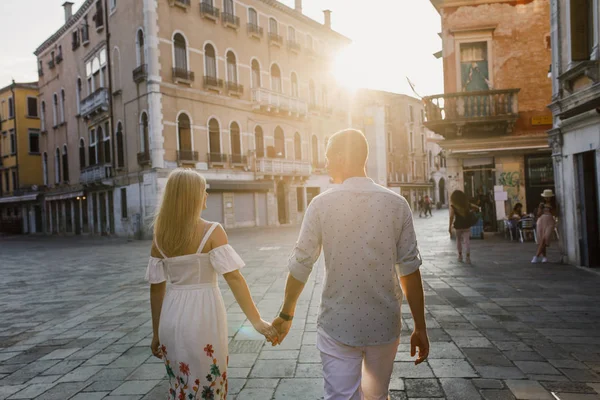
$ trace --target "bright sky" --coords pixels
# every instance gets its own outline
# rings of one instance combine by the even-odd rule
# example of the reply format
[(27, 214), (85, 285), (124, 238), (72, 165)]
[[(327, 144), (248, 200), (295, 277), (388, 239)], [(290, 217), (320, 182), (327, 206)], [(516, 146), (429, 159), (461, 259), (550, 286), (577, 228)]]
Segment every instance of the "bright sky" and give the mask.
[[(441, 49), (441, 40), (437, 34), (440, 30), (440, 17), (428, 0), (372, 0), (365, 2), (354, 0), (303, 0), (303, 10), (306, 15), (318, 21), (323, 22), (322, 9), (332, 9), (332, 28), (353, 40), (353, 44), (338, 62), (338, 73), (341, 83), (353, 86), (384, 90), (412, 95), (412, 91), (406, 81), (407, 76), (416, 86), (416, 90), (421, 96), (442, 93), (443, 89), (442, 61), (434, 58), (433, 54)], [(66, 0), (0, 0), (2, 4), (0, 15), (0, 35), (2, 39), (2, 56), (0, 60), (0, 88), (8, 85), (13, 78), (17, 81), (37, 81), (37, 66), (33, 50), (58, 29), (64, 21), (64, 13), (61, 5)], [(294, 0), (279, 0), (290, 7), (294, 7)], [(74, 0), (74, 11), (82, 4), (83, 0)], [(124, 3), (133, 0), (117, 0)]]

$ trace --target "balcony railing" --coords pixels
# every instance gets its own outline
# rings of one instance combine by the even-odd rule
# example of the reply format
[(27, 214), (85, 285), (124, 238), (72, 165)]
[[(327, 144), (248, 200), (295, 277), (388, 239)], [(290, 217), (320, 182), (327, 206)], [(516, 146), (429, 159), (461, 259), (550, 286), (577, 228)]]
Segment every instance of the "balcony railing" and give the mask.
[(172, 71), (173, 80), (176, 82), (180, 81), (186, 83), (190, 83), (194, 81), (195, 80), (195, 76), (194, 72), (183, 68), (179, 68), (175, 67)]
[(133, 78), (134, 82), (139, 83), (144, 81), (147, 80), (148, 73), (147, 70), (147, 64), (142, 64), (133, 70)]
[(207, 157), (209, 164), (226, 164), (228, 161), (228, 156), (227, 154), (217, 153), (209, 153), (208, 152)]
[(252, 99), (255, 109), (262, 109), (271, 112), (286, 112), (291, 115), (302, 117), (307, 115), (308, 111), (308, 107), (307, 102), (301, 99), (289, 96), (262, 88), (252, 89)]
[(80, 109), (80, 113), (83, 118), (89, 118), (93, 114), (95, 114), (108, 111), (109, 104), (108, 89), (104, 88), (100, 88), (90, 95), (81, 101)]
[(256, 172), (267, 175), (282, 176), (310, 176), (311, 172), (311, 166), (309, 162), (305, 161), (290, 160), (275, 158), (259, 158), (256, 162)]
[(274, 32), (270, 32), (268, 33), (269, 43), (274, 45), (281, 46), (283, 43), (283, 37), (280, 35)]
[(258, 38), (262, 38), (264, 34), (264, 32), (263, 28), (253, 23), (249, 23), (247, 26), (247, 31), (249, 35)]
[(170, 1), (170, 5), (174, 6), (178, 6), (183, 8), (186, 9), (190, 7), (191, 5), (191, 0), (168, 0)]
[(102, 181), (113, 177), (113, 171), (112, 164), (104, 163), (87, 167), (81, 170), (80, 178), (80, 182), (84, 185), (88, 185), (94, 183), (98, 183)]
[[(483, 130), (492, 132), (495, 126), (499, 127), (499, 133), (508, 133), (518, 116), (518, 93), (520, 89), (508, 89), (504, 90), (496, 90), (454, 93), (425, 97), (424, 100), (427, 118), (426, 126), (437, 133), (446, 136), (455, 133), (459, 136), (470, 130), (468, 125), (488, 125), (488, 128)], [(500, 129), (506, 124), (506, 130)]]
[(236, 165), (247, 165), (247, 156), (239, 154), (232, 154), (230, 160), (231, 158), (231, 164)]
[(287, 46), (289, 50), (294, 52), (296, 53), (300, 52), (301, 48), (301, 44), (294, 40), (288, 40), (287, 42)]
[(60, 64), (63, 60), (63, 55), (61, 54), (57, 54), (55, 60), (56, 64)]
[(198, 162), (199, 159), (197, 151), (189, 150), (178, 150), (177, 153), (177, 160), (180, 162)]
[(214, 89), (219, 90), (223, 88), (224, 86), (224, 81), (213, 76), (204, 76), (204, 88), (207, 89)]
[(149, 151), (145, 151), (137, 153), (137, 161), (140, 166), (147, 165), (149, 165), (151, 160)]
[(240, 83), (228, 81), (226, 84), (227, 89), (230, 93), (238, 95), (242, 95), (243, 93), (244, 89), (243, 85), (239, 84)]
[(232, 28), (237, 29), (240, 27), (240, 18), (231, 13), (225, 12), (224, 11), (221, 15), (223, 24)]
[(203, 17), (216, 21), (217, 21), (220, 15), (220, 10), (217, 8), (208, 3), (202, 2), (200, 4), (200, 12)]
[(54, 59), (53, 59), (49, 61), (48, 64), (49, 69), (54, 69), (56, 65)]

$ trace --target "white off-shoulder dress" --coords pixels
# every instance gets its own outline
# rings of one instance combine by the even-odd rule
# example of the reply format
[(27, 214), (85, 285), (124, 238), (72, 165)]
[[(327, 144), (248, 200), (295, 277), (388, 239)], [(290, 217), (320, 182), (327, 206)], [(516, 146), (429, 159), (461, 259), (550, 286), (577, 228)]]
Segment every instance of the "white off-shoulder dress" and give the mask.
[(242, 268), (245, 264), (229, 244), (216, 248), (207, 253), (200, 253), (218, 223), (209, 223), (209, 227), (196, 253), (174, 257), (167, 257), (155, 241), (156, 246), (163, 258), (150, 257), (146, 273), (146, 280), (153, 285), (167, 280), (170, 282), (163, 302), (159, 327), (159, 338), (170, 385), (168, 399), (226, 399), (228, 386), (227, 381), (228, 345), (226, 310), (218, 284), (217, 274), (224, 274)]

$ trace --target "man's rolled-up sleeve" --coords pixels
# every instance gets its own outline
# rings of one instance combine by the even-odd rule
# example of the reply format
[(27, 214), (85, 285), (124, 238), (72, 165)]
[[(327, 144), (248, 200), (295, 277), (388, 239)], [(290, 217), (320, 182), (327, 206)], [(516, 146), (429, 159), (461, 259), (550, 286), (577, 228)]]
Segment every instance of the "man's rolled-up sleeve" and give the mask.
[(422, 263), (422, 261), (418, 246), (411, 213), (406, 213), (404, 220), (400, 222), (402, 229), (397, 242), (397, 251), (396, 268), (400, 276), (406, 276), (418, 270)]
[(321, 224), (318, 213), (316, 201), (312, 201), (305, 214), (302, 224), (298, 240), (293, 250), (289, 259), (288, 266), (291, 275), (299, 281), (305, 283), (308, 281), (314, 265), (320, 255), (322, 244)]

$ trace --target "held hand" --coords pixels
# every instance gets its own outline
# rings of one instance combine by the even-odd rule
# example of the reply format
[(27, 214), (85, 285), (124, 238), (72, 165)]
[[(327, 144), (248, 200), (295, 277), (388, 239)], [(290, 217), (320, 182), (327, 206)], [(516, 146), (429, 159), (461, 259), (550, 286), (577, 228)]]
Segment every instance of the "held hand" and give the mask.
[(152, 354), (156, 357), (160, 359), (162, 359), (162, 352), (160, 348), (160, 345), (159, 340), (157, 336), (153, 336), (153, 338), (151, 344), (151, 348)]
[(279, 334), (279, 343), (282, 343), (285, 338), (289, 332), (291, 328), (292, 324), (292, 321), (286, 321), (280, 317), (278, 317), (272, 322), (273, 326), (277, 331)]
[(411, 357), (414, 357), (416, 354), (416, 348), (418, 348), (418, 357), (415, 361), (415, 365), (419, 364), (426, 360), (429, 354), (430, 345), (426, 330), (414, 330), (412, 334), (410, 339), (411, 353)]
[(279, 342), (278, 337), (279, 336), (277, 330), (270, 324), (264, 320), (260, 319), (257, 323), (253, 324), (254, 329), (263, 335), (264, 335), (268, 342), (272, 343), (274, 347)]

